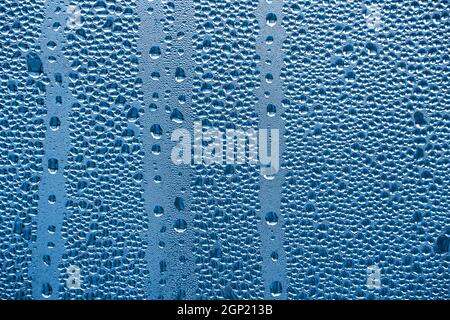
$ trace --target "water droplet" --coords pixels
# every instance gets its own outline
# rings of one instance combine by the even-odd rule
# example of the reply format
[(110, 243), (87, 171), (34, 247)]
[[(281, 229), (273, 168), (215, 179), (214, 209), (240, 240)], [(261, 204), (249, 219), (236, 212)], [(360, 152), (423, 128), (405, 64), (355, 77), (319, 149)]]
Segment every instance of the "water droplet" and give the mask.
[(266, 22), (269, 27), (274, 27), (276, 24), (277, 20), (277, 16), (273, 13), (268, 13), (266, 16)]
[(182, 233), (186, 231), (187, 227), (187, 222), (183, 219), (177, 219), (174, 224), (174, 228), (176, 232)]

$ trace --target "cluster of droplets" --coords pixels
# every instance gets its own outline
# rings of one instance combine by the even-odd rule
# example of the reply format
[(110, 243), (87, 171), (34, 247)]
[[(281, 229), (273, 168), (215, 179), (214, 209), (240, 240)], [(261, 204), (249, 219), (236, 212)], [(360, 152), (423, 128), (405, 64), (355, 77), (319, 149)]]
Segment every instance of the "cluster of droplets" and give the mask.
[[(307, 1), (301, 4), (296, 1), (285, 1), (283, 9), (284, 17), (282, 23), (287, 33), (283, 48), (285, 66), (282, 71), (286, 129), (286, 150), (282, 166), (288, 171), (283, 187), (282, 211), (286, 241), (284, 246), (287, 258), (288, 299), (352, 298), (447, 298), (450, 284), (449, 267), (449, 155), (448, 143), (450, 126), (448, 80), (449, 17), (447, 1), (386, 1), (379, 6), (381, 23), (376, 30), (365, 19), (366, 6), (354, 1)], [(381, 267), (381, 290), (367, 289), (367, 267), (372, 265)]]
[[(193, 247), (197, 267), (198, 281), (197, 298), (229, 299), (234, 298), (264, 298), (264, 287), (261, 271), (262, 260), (258, 250), (260, 243), (257, 227), (258, 192), (259, 170), (248, 164), (242, 165), (230, 165), (196, 166), (192, 186), (191, 211), (194, 216), (194, 227), (195, 237)], [(259, 72), (257, 66), (259, 58), (256, 54), (256, 39), (259, 27), (254, 11), (259, 2), (249, 0), (228, 2), (199, 0), (194, 2), (194, 14), (197, 32), (193, 35), (194, 47), (193, 63), (195, 64), (192, 94), (192, 117), (201, 120), (205, 128), (212, 127), (247, 130), (258, 126), (257, 99), (253, 91), (259, 86)]]
[(2, 58), (0, 82), (0, 236), (0, 299), (31, 299), (31, 276), (30, 272), (32, 244), (36, 241), (36, 220), (38, 204), (38, 190), (42, 172), (43, 144), (45, 133), (45, 93), (49, 80), (44, 73), (39, 43), (40, 25), (43, 20), (44, 1), (20, 2), (7, 0), (0, 3), (0, 53)]
[[(147, 271), (145, 259), (147, 221), (144, 213), (142, 193), (143, 175), (142, 171), (143, 155), (141, 136), (143, 126), (140, 120), (142, 113), (143, 94), (140, 88), (142, 81), (138, 76), (137, 32), (139, 23), (134, 4), (127, 1), (86, 1), (76, 2), (81, 11), (82, 25), (78, 28), (65, 30), (67, 42), (63, 46), (64, 56), (69, 60), (72, 70), (66, 80), (71, 93), (78, 101), (71, 106), (69, 125), (71, 146), (64, 171), (67, 192), (66, 215), (62, 228), (62, 237), (65, 241), (65, 251), (60, 266), (62, 298), (117, 299), (140, 298), (145, 297)], [(81, 289), (72, 291), (66, 287), (67, 269), (71, 266), (80, 267), (82, 280)]]

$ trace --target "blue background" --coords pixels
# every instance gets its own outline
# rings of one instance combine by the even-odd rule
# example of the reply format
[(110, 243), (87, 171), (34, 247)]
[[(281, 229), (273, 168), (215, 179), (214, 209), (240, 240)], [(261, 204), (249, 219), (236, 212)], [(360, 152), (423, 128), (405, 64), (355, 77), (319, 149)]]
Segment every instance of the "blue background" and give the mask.
[[(60, 1), (2, 0), (0, 4), (0, 299), (449, 299), (450, 175), (449, 1), (334, 1), (196, 0), (192, 1), (106, 0)], [(172, 130), (179, 128), (191, 130), (198, 119), (206, 126), (225, 128), (280, 128), (281, 170), (271, 181), (261, 176), (258, 167), (249, 165), (175, 166), (170, 159)], [(367, 267), (374, 265), (381, 269), (381, 289), (367, 288)], [(81, 270), (81, 289), (67, 288), (67, 267), (76, 266)], [(69, 28), (67, 9), (69, 5), (79, 5), (81, 25)], [(382, 21), (374, 28), (368, 21), (370, 5), (377, 4)]]

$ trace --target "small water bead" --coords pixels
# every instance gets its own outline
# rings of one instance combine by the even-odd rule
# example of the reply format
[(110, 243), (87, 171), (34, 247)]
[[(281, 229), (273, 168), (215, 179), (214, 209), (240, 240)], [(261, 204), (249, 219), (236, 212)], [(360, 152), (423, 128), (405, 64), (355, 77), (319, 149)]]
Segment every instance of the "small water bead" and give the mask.
[(182, 113), (176, 108), (175, 107), (172, 111), (171, 116), (170, 114), (170, 119), (175, 122), (180, 124), (184, 121), (184, 117)]
[(277, 20), (277, 16), (273, 13), (268, 13), (266, 16), (266, 24), (270, 27), (274, 27), (276, 24)]
[(51, 264), (51, 257), (48, 255), (44, 255), (43, 258), (43, 262), (48, 266), (52, 265)]
[(414, 112), (414, 116), (413, 114), (415, 124), (418, 128), (423, 127), (427, 125), (427, 122), (424, 114), (420, 111), (418, 111)]
[(155, 206), (153, 211), (156, 217), (159, 217), (163, 215), (164, 214), (164, 210), (162, 206), (158, 205)]
[(54, 204), (56, 201), (56, 196), (54, 195), (49, 195), (48, 200), (48, 201), (50, 204)]
[(159, 46), (153, 46), (152, 48), (151, 46), (149, 53), (151, 58), (156, 60), (156, 59), (160, 58), (161, 54), (161, 50)]
[(50, 118), (49, 124), (50, 128), (54, 131), (58, 130), (61, 125), (61, 122), (59, 118), (55, 116), (54, 116)]
[(136, 107), (132, 107), (128, 110), (127, 115), (127, 119), (131, 122), (135, 122), (139, 117), (139, 112), (137, 108)]
[(296, 3), (293, 3), (291, 6), (292, 13), (296, 14), (300, 13), (301, 9), (300, 5)]
[(278, 216), (275, 212), (271, 211), (267, 213), (266, 214), (265, 219), (267, 224), (271, 226), (273, 226), (277, 224), (278, 222)]
[(43, 73), (43, 65), (40, 57), (35, 53), (31, 52), (26, 57), (27, 64), (28, 70), (33, 77), (37, 77)]
[(230, 177), (231, 176), (234, 174), (235, 174), (235, 169), (234, 165), (231, 165), (229, 164), (225, 166), (224, 173), (225, 175)]
[(270, 292), (272, 296), (277, 297), (281, 295), (283, 291), (281, 282), (277, 281), (273, 281), (270, 286)]
[(184, 199), (181, 197), (176, 197), (174, 201), (174, 205), (176, 209), (180, 211), (184, 211), (185, 210), (185, 206)]
[(159, 72), (155, 71), (151, 73), (151, 78), (156, 81), (158, 81), (160, 78), (161, 77)]
[(186, 77), (186, 75), (184, 69), (180, 67), (177, 67), (175, 73), (175, 81), (179, 83), (184, 81)]
[(268, 104), (267, 107), (267, 114), (269, 117), (273, 117), (275, 116), (277, 111), (276, 106), (272, 104)]
[(47, 299), (51, 297), (53, 293), (53, 291), (52, 286), (48, 283), (44, 283), (42, 286), (41, 292), (43, 297)]
[(450, 252), (450, 237), (444, 234), (442, 234), (437, 238), (436, 243), (436, 252), (441, 254)]
[(54, 31), (58, 31), (61, 26), (62, 25), (58, 22), (54, 22), (52, 26), (52, 27)]
[(134, 130), (130, 128), (126, 128), (122, 133), (122, 138), (123, 136), (124, 140), (129, 141), (133, 140), (133, 139), (135, 136), (135, 132)]
[(50, 50), (54, 50), (56, 47), (56, 43), (53, 41), (49, 41), (48, 43), (47, 41), (47, 46)]
[(177, 219), (174, 224), (174, 228), (178, 233), (182, 233), (186, 231), (187, 227), (187, 222), (183, 219)]
[(262, 174), (263, 178), (269, 181), (271, 181), (275, 179), (275, 175), (263, 174), (263, 176)]
[(158, 124), (153, 124), (151, 127), (150, 131), (153, 137), (153, 138), (157, 139), (161, 139), (163, 132), (163, 131), (160, 125)]
[(271, 254), (271, 258), (273, 261), (277, 261), (279, 257), (278, 253), (275, 251), (274, 250)]
[(156, 155), (159, 155), (161, 152), (161, 146), (159, 144), (156, 144), (152, 145), (152, 153)]
[(48, 160), (48, 171), (52, 174), (56, 174), (58, 170), (58, 160), (54, 158), (52, 158)]

